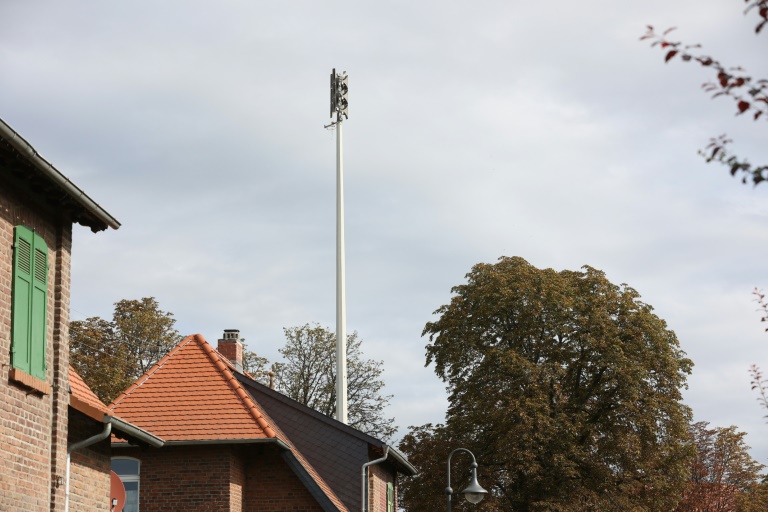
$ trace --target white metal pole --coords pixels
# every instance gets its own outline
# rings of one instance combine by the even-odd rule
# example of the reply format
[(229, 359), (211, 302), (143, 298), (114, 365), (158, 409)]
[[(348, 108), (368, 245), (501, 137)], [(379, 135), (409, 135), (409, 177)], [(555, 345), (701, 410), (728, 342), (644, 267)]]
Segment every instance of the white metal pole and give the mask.
[(342, 115), (338, 113), (336, 127), (337, 133), (336, 146), (337, 152), (337, 247), (337, 311), (336, 324), (337, 373), (336, 392), (337, 398), (336, 413), (336, 419), (346, 424), (348, 423), (347, 402), (347, 397), (346, 322), (345, 277), (344, 213), (343, 178), (342, 151)]

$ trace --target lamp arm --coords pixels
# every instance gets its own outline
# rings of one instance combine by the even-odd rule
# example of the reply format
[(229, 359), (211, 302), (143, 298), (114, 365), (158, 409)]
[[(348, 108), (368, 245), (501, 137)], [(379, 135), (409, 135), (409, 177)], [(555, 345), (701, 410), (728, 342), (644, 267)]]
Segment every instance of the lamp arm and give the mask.
[(453, 450), (449, 455), (447, 463), (447, 486), (445, 490), (445, 494), (447, 495), (448, 512), (451, 512), (452, 504), (452, 497), (453, 491), (451, 487), (451, 465), (450, 465), (452, 456), (457, 452), (462, 451), (468, 453), (472, 458), (472, 463), (476, 468), (477, 464), (474, 454), (469, 450), (461, 447)]

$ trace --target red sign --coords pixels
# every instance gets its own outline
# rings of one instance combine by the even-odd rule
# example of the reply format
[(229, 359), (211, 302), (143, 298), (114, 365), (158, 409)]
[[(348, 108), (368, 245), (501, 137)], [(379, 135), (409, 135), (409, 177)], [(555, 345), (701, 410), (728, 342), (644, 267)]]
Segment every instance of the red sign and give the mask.
[(124, 485), (122, 481), (114, 471), (110, 471), (111, 481), (111, 491), (110, 489), (111, 506), (110, 510), (113, 512), (122, 512), (124, 506), (126, 501), (126, 493)]

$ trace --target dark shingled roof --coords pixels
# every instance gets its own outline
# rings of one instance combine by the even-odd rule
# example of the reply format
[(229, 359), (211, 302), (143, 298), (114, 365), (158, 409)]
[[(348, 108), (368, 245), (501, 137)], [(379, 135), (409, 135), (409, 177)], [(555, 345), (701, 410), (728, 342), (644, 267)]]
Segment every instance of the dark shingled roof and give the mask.
[[(360, 477), (363, 464), (383, 456), (387, 447), (386, 443), (308, 407), (264, 385), (241, 373), (237, 373), (236, 377), (253, 398), (280, 427), (319, 474), (334, 490), (349, 510), (361, 510), (361, 501)], [(416, 469), (394, 448), (390, 447), (387, 463), (395, 470), (406, 475), (416, 475)]]

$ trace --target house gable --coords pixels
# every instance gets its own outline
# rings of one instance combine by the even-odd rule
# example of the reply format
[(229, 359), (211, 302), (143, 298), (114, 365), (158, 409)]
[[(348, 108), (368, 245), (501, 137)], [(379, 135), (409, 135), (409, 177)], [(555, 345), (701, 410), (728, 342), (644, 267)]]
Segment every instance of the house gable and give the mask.
[[(243, 445), (245, 450), (251, 450), (246, 445), (270, 444), (278, 449), (282, 458), (324, 511), (348, 511), (344, 504), (291, 441), (244, 388), (234, 375), (232, 365), (208, 344), (201, 335), (193, 335), (184, 339), (144, 375), (117, 397), (109, 409), (122, 418), (163, 438), (166, 446), (176, 452), (184, 447), (195, 450), (207, 445), (210, 449), (231, 450), (233, 446)], [(128, 446), (117, 439), (113, 439), (113, 447)], [(172, 451), (164, 448), (165, 457)]]

